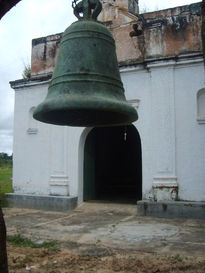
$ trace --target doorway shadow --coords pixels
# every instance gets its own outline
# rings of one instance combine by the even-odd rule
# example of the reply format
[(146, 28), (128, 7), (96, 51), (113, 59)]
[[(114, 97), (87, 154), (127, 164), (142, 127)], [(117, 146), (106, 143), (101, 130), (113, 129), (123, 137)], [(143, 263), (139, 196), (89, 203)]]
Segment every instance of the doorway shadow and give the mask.
[(84, 151), (84, 172), (83, 195), (84, 201), (93, 200), (102, 200), (108, 202), (133, 203), (142, 198), (142, 175), (141, 142), (139, 134), (137, 130), (132, 124), (128, 126), (107, 127), (93, 128), (88, 134), (85, 142)]

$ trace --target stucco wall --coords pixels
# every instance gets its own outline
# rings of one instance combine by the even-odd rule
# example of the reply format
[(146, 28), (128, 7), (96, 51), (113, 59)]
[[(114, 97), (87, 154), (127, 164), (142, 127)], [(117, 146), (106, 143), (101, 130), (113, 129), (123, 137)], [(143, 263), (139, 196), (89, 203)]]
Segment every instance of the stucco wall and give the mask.
[[(138, 109), (139, 119), (134, 124), (138, 130), (141, 138), (142, 146), (143, 188), (143, 199), (170, 200), (177, 198), (173, 189), (178, 189), (178, 199), (183, 200), (205, 201), (205, 185), (204, 181), (205, 175), (205, 148), (204, 144), (205, 134), (205, 125), (197, 123), (197, 91), (203, 87), (204, 78), (203, 67), (203, 61), (201, 57), (194, 56), (180, 60), (160, 61), (148, 64), (146, 68), (140, 65), (132, 66), (120, 69), (127, 99), (133, 101)], [(38, 105), (44, 98), (47, 92), (48, 84), (40, 82), (36, 85), (25, 84), (16, 90), (15, 108), (14, 149), (14, 192), (42, 194), (78, 195), (82, 201), (83, 183), (83, 164), (84, 142), (90, 129), (65, 127), (48, 125), (35, 121), (37, 132), (28, 131), (29, 127), (29, 112), (32, 107)]]
[(180, 192), (179, 197), (183, 200), (205, 200), (205, 149), (204, 141), (205, 139), (205, 124), (199, 124), (197, 121), (197, 93), (204, 85), (204, 72), (203, 63), (196, 65), (187, 65), (185, 68), (183, 65), (176, 68), (175, 73), (175, 100), (176, 122), (176, 150), (177, 172), (178, 178), (180, 185)]
[[(117, 0), (104, 1), (109, 3), (104, 4), (107, 8), (110, 15), (100, 15), (98, 20), (102, 20), (111, 32), (115, 40), (117, 57), (120, 66), (141, 63), (147, 60), (153, 60), (161, 58), (168, 58), (173, 57), (177, 58), (181, 55), (195, 52), (198, 53), (202, 51), (201, 34), (201, 12), (200, 3), (153, 12), (138, 15), (128, 12), (128, 5), (124, 5), (126, 1)], [(51, 75), (53, 71), (56, 60), (59, 44), (63, 33), (35, 39), (32, 42), (32, 49), (31, 72), (33, 78)], [(135, 32), (137, 28), (141, 30), (141, 34)]]
[[(205, 78), (204, 73), (200, 30), (201, 26), (200, 3), (141, 15), (129, 13), (124, 7), (125, 1), (118, 1), (114, 6), (110, 0), (111, 14), (104, 14), (104, 21), (112, 32), (116, 42), (116, 49), (126, 96), (138, 110), (139, 118), (134, 124), (139, 132), (142, 144), (143, 198), (155, 200), (184, 200), (205, 201), (205, 116), (202, 122), (197, 122), (197, 93), (204, 85)], [(59, 195), (78, 195), (80, 201), (83, 201), (83, 168), (84, 144), (88, 133), (91, 128), (76, 128), (48, 125), (32, 120), (32, 109), (44, 100), (46, 95), (49, 81), (54, 68), (59, 44), (62, 34), (57, 34), (33, 40), (31, 69), (32, 79), (25, 81), (16, 81), (11, 84), (15, 91), (14, 149), (14, 163), (13, 180), (14, 192), (19, 193), (48, 194)], [(143, 32), (140, 36), (136, 35), (136, 23)], [(108, 20), (110, 15), (113, 21)]]
[[(13, 169), (13, 186), (14, 192), (19, 193), (44, 194), (54, 194), (67, 195), (68, 193), (67, 158), (68, 151), (67, 146), (67, 127), (53, 126), (36, 121), (32, 116), (33, 108), (41, 102), (45, 97), (47, 93), (48, 85), (47, 81), (39, 84), (34, 83), (28, 84), (20, 84), (15, 93), (15, 106), (14, 129), (14, 139), (13, 152), (14, 156)], [(57, 185), (61, 185), (60, 189)]]
[[(13, 152), (14, 156), (13, 160), (13, 188), (15, 193), (33, 193), (42, 194), (49, 191), (49, 186), (48, 182), (50, 153), (49, 141), (48, 137), (50, 136), (50, 126), (36, 122), (31, 122), (31, 117), (30, 109), (37, 104), (40, 100), (44, 99), (47, 90), (46, 85), (42, 85), (40, 90), (37, 85), (29, 88), (22, 87), (15, 91), (14, 137)], [(45, 169), (41, 167), (45, 165)], [(43, 146), (43, 150), (40, 148)]]
[(205, 137), (205, 125), (197, 123), (197, 93), (204, 85), (203, 59), (196, 59), (195, 60), (176, 62), (160, 62), (149, 65), (148, 69), (144, 69), (140, 70), (140, 67), (125, 69), (121, 74), (126, 91), (127, 99), (136, 98), (140, 100), (138, 111), (139, 119), (135, 124), (140, 134), (142, 143), (143, 175), (143, 190), (144, 198), (165, 199), (172, 199), (171, 193), (168, 189), (172, 190), (178, 186), (178, 198), (181, 200), (194, 200), (200, 201), (205, 200), (205, 170), (203, 167), (205, 159), (205, 148), (203, 144)]

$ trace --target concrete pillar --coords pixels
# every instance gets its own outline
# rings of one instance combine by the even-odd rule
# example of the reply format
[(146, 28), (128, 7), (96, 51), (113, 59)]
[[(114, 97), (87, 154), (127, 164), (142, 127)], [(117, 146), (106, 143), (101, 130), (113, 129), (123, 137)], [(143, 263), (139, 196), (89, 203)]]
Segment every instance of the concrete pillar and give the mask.
[(68, 128), (63, 126), (54, 126), (54, 124), (51, 128), (50, 148), (51, 150), (51, 156), (50, 185), (50, 194), (53, 195), (69, 195), (69, 189), (68, 172), (67, 174), (68, 168), (68, 139)]
[(166, 66), (163, 67), (163, 73), (159, 73), (159, 67), (163, 66), (163, 64), (150, 64), (149, 68), (151, 72), (151, 90), (152, 110), (151, 108), (152, 116), (152, 137), (150, 140), (153, 146), (153, 156), (152, 160), (153, 164), (153, 177), (152, 184), (154, 199), (158, 201), (163, 200), (176, 200), (177, 198), (178, 188), (176, 172), (176, 159), (175, 152), (176, 154), (175, 141), (175, 109), (174, 86), (174, 70), (172, 65)]

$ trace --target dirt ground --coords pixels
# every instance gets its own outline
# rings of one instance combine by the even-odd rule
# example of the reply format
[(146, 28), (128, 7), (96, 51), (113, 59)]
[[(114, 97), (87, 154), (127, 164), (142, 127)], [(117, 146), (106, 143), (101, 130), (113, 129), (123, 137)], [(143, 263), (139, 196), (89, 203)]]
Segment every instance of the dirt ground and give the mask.
[(80, 254), (74, 253), (64, 247), (57, 250), (42, 249), (35, 249), (27, 247), (22, 248), (20, 247), (15, 247), (10, 244), (8, 246), (9, 265), (10, 273), (38, 272), (39, 273), (68, 273), (85, 272), (108, 273), (116, 272), (125, 273), (156, 273), (160, 272), (167, 273), (171, 272), (176, 273), (180, 272), (195, 273), (205, 273), (205, 259), (196, 257), (182, 256), (178, 254), (174, 255), (169, 255), (142, 253), (131, 251), (127, 251), (108, 249), (93, 249), (93, 253), (89, 252), (89, 253)]
[[(205, 273), (205, 220), (189, 219), (167, 219), (136, 216), (136, 207), (133, 205), (126, 205), (102, 203), (86, 203), (67, 213), (53, 212), (24, 209), (10, 208), (4, 209), (7, 232), (10, 237), (8, 244), (9, 270), (10, 273), (22, 273), (26, 272), (37, 273), (74, 273), (82, 272), (111, 273), (115, 272), (126, 273), (176, 273), (180, 272), (195, 273)], [(50, 242), (54, 241), (54, 245), (45, 246), (46, 242)], [(27, 240), (24, 244), (20, 246), (22, 237)], [(39, 249), (32, 246), (32, 242), (38, 245)]]

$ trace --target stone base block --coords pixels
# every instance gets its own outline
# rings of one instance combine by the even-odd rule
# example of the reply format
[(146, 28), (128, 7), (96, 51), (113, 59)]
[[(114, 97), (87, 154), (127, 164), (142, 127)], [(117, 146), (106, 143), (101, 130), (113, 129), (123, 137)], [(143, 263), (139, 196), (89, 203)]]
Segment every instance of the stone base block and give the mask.
[(142, 216), (160, 217), (163, 218), (186, 218), (201, 219), (205, 219), (205, 202), (199, 202), (177, 201), (162, 201), (155, 202), (143, 200), (137, 202), (137, 215)]
[(77, 207), (78, 199), (76, 196), (50, 196), (36, 195), (22, 194), (8, 193), (10, 194), (6, 194), (6, 199), (7, 205), (8, 207), (25, 208), (41, 210), (54, 211), (58, 211), (67, 212), (72, 210)]

